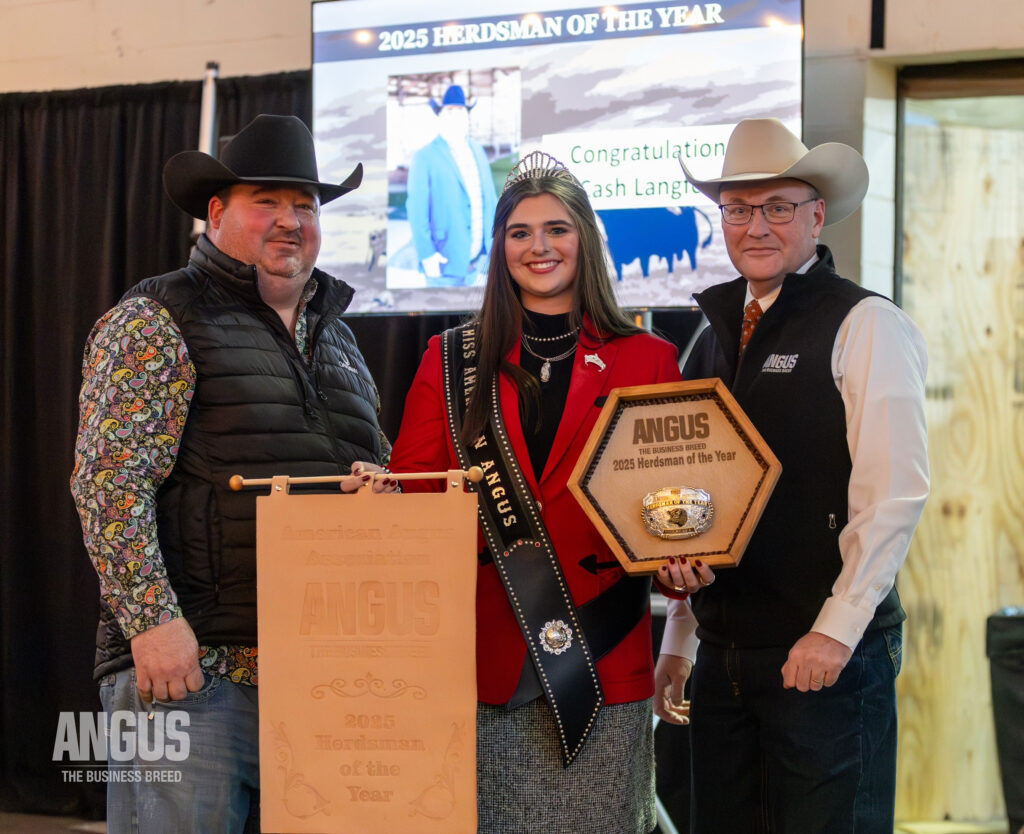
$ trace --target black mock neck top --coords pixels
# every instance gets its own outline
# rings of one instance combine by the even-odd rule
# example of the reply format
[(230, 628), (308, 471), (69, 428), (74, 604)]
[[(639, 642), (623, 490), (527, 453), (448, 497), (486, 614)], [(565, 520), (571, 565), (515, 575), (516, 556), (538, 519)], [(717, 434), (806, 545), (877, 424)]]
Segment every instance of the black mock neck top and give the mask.
[[(521, 344), (520, 365), (537, 379), (541, 392), (540, 409), (528, 393), (520, 392), (520, 412), (526, 441), (535, 477), (540, 480), (564, 410), (571, 381), (575, 351), (562, 359), (550, 362), (550, 379), (546, 382), (539, 381), (544, 360), (534, 356)], [(526, 343), (533, 352), (541, 357), (550, 358), (560, 356), (574, 346), (579, 334), (569, 335), (569, 314), (546, 315), (524, 309), (524, 332), (527, 337)], [(553, 341), (530, 340), (530, 336), (545, 338), (566, 336)]]

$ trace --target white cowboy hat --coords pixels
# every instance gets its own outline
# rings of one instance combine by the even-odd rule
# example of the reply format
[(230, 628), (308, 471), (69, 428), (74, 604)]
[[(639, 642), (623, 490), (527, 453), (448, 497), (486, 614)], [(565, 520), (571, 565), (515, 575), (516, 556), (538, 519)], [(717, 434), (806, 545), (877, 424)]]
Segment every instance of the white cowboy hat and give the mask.
[(782, 178), (793, 178), (806, 182), (816, 189), (825, 202), (824, 224), (829, 225), (844, 219), (858, 207), (866, 194), (869, 176), (863, 156), (850, 146), (834, 142), (823, 143), (810, 150), (776, 118), (762, 119), (745, 119), (739, 122), (730, 137), (724, 157), (722, 177), (703, 180), (694, 177), (679, 158), (684, 175), (690, 183), (718, 205), (722, 186), (730, 184), (752, 184)]

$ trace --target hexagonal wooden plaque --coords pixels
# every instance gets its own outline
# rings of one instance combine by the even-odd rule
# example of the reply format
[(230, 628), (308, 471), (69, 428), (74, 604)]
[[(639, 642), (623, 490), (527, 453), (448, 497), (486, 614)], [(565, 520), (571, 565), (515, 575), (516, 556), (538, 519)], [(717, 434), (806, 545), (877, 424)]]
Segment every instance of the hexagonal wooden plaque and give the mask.
[[(738, 564), (783, 467), (723, 383), (718, 378), (612, 389), (569, 482), (569, 488), (630, 575), (653, 573), (672, 556), (694, 557), (716, 567)], [(665, 539), (647, 530), (642, 515), (644, 497), (660, 489), (684, 486), (709, 492), (714, 511), (709, 529), (690, 538)]]

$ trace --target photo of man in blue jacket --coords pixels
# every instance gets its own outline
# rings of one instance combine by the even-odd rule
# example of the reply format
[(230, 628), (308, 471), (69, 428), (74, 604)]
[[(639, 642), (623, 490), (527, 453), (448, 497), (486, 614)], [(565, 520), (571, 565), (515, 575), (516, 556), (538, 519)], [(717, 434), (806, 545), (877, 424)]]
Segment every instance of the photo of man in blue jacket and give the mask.
[(431, 98), (430, 104), (438, 118), (438, 136), (414, 154), (409, 168), (407, 212), (420, 271), (425, 275), (427, 287), (454, 287), (472, 285), (479, 274), (486, 274), (496, 197), (490, 166), (482, 146), (469, 135), (469, 106), (462, 86), (453, 83), (447, 89), (440, 103)]

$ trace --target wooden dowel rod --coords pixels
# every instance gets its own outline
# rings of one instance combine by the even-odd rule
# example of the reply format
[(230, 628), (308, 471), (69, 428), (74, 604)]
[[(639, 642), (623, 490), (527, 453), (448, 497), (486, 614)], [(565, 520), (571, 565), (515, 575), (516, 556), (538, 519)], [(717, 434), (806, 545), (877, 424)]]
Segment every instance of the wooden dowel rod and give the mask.
[[(374, 480), (383, 479), (408, 480), (445, 479), (450, 475), (448, 471), (434, 472), (393, 473), (385, 472), (373, 472)], [(331, 475), (333, 476), (312, 476), (290, 477), (286, 480), (289, 485), (339, 483), (347, 478), (360, 476), (347, 475), (343, 476)], [(269, 486), (273, 483), (271, 478), (244, 478), (239, 475), (233, 475), (228, 482), (232, 490), (239, 491), (244, 487), (261, 486)], [(475, 466), (463, 472), (464, 476), (473, 483), (481, 481), (484, 474), (480, 468)]]

